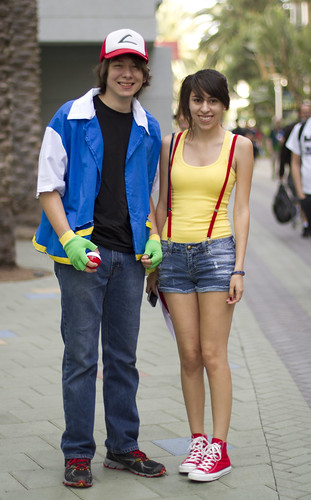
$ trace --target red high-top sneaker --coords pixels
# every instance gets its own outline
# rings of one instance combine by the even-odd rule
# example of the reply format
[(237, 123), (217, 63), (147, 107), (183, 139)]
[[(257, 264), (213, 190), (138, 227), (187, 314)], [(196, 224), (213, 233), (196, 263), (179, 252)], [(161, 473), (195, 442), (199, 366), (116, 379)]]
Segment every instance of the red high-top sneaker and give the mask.
[(205, 450), (208, 445), (207, 435), (192, 435), (192, 438), (190, 446), (190, 452), (188, 456), (179, 466), (179, 473), (189, 473), (195, 469), (201, 462), (204, 455)]
[(193, 471), (189, 473), (188, 478), (191, 480), (204, 482), (217, 480), (222, 476), (231, 472), (231, 467), (230, 460), (227, 454), (227, 443), (213, 437), (211, 444), (206, 448), (204, 456), (202, 461)]

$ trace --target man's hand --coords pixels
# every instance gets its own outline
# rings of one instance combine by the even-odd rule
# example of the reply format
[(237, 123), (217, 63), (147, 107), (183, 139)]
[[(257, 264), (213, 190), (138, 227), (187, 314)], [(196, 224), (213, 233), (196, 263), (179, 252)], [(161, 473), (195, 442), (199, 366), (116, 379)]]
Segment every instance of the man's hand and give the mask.
[(89, 261), (86, 252), (87, 249), (93, 251), (97, 249), (96, 245), (90, 241), (80, 236), (76, 235), (72, 230), (67, 230), (59, 239), (69, 259), (71, 264), (79, 271), (84, 271)]

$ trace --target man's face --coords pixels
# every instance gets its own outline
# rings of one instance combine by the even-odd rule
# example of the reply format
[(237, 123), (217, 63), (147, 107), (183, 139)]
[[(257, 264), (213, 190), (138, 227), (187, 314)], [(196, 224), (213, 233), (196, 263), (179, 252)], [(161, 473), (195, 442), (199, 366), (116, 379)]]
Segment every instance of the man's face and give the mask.
[(112, 97), (115, 99), (131, 99), (141, 88), (145, 80), (142, 71), (138, 66), (134, 58), (124, 55), (112, 59), (109, 65), (107, 79), (107, 84), (105, 96), (107, 98)]
[(311, 116), (311, 105), (307, 104), (302, 104), (300, 110), (300, 118), (303, 122)]

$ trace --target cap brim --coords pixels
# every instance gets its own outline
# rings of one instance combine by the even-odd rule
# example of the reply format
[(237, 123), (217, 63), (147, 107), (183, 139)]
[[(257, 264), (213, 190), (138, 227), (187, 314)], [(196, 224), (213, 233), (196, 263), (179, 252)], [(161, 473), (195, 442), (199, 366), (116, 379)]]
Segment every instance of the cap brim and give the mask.
[(107, 54), (101, 58), (101, 62), (104, 59), (111, 59), (111, 58), (119, 56), (119, 55), (132, 54), (137, 56), (144, 60), (147, 64), (148, 60), (148, 56), (141, 53), (137, 51), (130, 49), (118, 49)]

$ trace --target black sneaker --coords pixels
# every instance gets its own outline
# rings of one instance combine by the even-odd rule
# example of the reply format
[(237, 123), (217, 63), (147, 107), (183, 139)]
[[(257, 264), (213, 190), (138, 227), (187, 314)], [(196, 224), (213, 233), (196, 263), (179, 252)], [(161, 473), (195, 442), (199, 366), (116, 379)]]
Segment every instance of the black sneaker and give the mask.
[(135, 450), (125, 454), (116, 454), (108, 451), (105, 459), (104, 466), (105, 467), (112, 469), (122, 470), (126, 469), (135, 474), (140, 476), (149, 477), (158, 477), (163, 475), (166, 473), (166, 469), (163, 464), (150, 460), (144, 453), (139, 450)]
[(91, 487), (93, 484), (92, 480), (91, 465), (91, 460), (88, 458), (74, 458), (70, 459), (65, 459), (65, 472), (63, 484), (66, 486), (75, 487)]
[(301, 236), (304, 238), (308, 238), (311, 237), (311, 231), (309, 227), (310, 226), (304, 226), (303, 229)]

